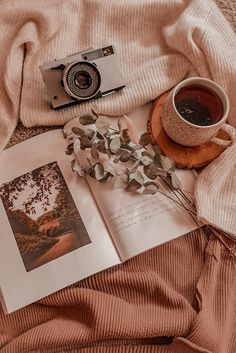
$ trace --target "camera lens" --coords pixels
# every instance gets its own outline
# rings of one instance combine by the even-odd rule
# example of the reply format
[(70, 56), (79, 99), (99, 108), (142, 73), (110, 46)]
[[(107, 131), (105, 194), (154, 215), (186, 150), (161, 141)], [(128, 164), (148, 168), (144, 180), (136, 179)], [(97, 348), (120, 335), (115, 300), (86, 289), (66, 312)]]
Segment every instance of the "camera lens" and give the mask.
[(95, 65), (89, 62), (81, 61), (77, 62), (74, 62), (68, 65), (65, 69), (63, 73), (63, 78), (64, 88), (67, 93), (72, 97), (76, 99), (89, 99), (95, 96), (99, 90), (101, 83), (101, 77), (99, 72)]
[(76, 86), (80, 88), (81, 89), (86, 89), (91, 85), (92, 81), (91, 77), (89, 73), (84, 71), (79, 71), (75, 76), (74, 81)]

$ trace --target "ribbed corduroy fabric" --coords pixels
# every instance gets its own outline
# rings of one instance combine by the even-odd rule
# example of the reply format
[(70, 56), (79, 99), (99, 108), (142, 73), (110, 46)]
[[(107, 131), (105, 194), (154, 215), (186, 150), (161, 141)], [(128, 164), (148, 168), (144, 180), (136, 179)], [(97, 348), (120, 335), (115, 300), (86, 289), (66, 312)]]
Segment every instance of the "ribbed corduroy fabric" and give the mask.
[[(95, 48), (110, 44), (115, 46), (120, 57), (121, 67), (126, 84), (126, 89), (96, 101), (96, 108), (99, 113), (114, 115), (125, 113), (155, 98), (175, 85), (184, 78), (195, 75), (213, 79), (224, 87), (229, 96), (230, 101), (234, 100), (236, 68), (234, 63), (236, 55), (235, 35), (232, 29), (212, 0), (100, 0), (42, 0), (37, 2), (29, 0), (2, 0), (1, 4), (0, 19), (1, 27), (0, 36), (1, 54), (0, 77), (0, 150), (5, 146), (20, 118), (24, 125), (28, 127), (39, 125), (56, 125), (63, 124), (75, 116), (89, 111), (94, 102), (79, 105), (56, 112), (51, 109), (39, 68), (42, 63), (62, 58), (89, 47)], [(228, 122), (236, 126), (236, 107), (232, 104)]]

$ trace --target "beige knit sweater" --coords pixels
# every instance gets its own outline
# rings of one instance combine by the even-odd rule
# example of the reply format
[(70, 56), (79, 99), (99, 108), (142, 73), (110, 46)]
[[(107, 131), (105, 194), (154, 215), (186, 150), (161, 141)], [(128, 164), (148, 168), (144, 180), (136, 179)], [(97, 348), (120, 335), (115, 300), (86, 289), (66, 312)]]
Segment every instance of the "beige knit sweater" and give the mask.
[[(123, 91), (97, 101), (98, 112), (110, 114), (121, 114), (156, 97), (187, 76), (196, 75), (212, 78), (223, 86), (228, 93), (231, 104), (230, 123), (236, 127), (236, 108), (234, 101), (236, 38), (231, 28), (211, 0), (66, 0), (17, 1), (2, 0), (0, 15), (1, 24), (0, 41), (2, 45), (0, 72), (0, 147), (4, 147), (15, 127), (19, 117), (26, 126), (39, 125), (61, 124), (73, 117), (90, 109), (90, 104), (81, 105), (58, 112), (51, 111), (38, 66), (43, 62), (62, 57), (89, 46), (97, 47), (108, 43), (115, 44), (121, 59), (121, 66), (127, 85)], [(0, 353), (7, 353), (125, 353), (236, 353), (236, 294), (235, 265), (215, 237), (211, 236), (208, 244), (199, 232), (195, 231), (134, 258), (124, 264), (95, 275), (5, 317), (0, 308)], [(236, 146), (232, 146), (217, 160), (205, 169), (198, 181), (195, 193), (199, 218), (235, 234), (236, 230), (235, 214), (236, 166), (235, 160)], [(25, 42), (26, 48), (23, 73), (22, 68)], [(229, 244), (235, 252), (236, 245)]]
[[(0, 150), (6, 145), (19, 119), (28, 127), (38, 125), (56, 125), (63, 124), (79, 114), (89, 112), (92, 102), (55, 112), (51, 109), (39, 68), (42, 63), (62, 58), (88, 47), (96, 48), (110, 43), (115, 46), (120, 57), (121, 67), (127, 88), (112, 95), (96, 101), (98, 112), (113, 115), (125, 113), (155, 98), (188, 76), (198, 75), (213, 79), (224, 87), (233, 103), (236, 75), (235, 59), (236, 55), (235, 34), (212, 0), (79, 0), (42, 0), (38, 1), (24, 0), (2, 0), (0, 15), (1, 30), (0, 34), (1, 54), (0, 77)], [(232, 103), (229, 122), (236, 126), (236, 107)]]

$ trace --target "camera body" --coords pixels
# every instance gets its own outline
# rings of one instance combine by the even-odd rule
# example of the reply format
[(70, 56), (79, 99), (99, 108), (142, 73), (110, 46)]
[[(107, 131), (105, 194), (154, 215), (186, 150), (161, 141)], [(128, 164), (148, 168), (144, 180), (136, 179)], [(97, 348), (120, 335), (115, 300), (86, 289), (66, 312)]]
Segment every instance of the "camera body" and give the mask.
[(92, 99), (96, 99), (112, 93), (119, 89), (125, 87), (120, 68), (117, 54), (116, 54), (113, 46), (108, 46), (94, 50), (90, 48), (82, 52), (76, 53), (60, 60), (54, 60), (53, 62), (45, 63), (39, 67), (53, 108), (58, 109), (87, 101)]

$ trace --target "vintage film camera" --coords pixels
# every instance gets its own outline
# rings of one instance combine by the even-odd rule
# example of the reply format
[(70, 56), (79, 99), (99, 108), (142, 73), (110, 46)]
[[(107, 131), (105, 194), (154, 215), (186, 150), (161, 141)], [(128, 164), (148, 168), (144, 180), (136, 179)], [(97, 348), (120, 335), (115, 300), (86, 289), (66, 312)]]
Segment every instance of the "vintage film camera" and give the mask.
[(99, 98), (108, 94), (112, 93), (117, 90), (125, 87), (119, 65), (118, 57), (112, 45), (95, 50), (90, 48), (85, 51), (74, 54), (60, 60), (56, 60), (52, 62), (45, 63), (39, 67), (42, 74), (48, 93), (53, 109), (59, 109), (93, 99)]

